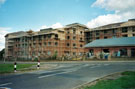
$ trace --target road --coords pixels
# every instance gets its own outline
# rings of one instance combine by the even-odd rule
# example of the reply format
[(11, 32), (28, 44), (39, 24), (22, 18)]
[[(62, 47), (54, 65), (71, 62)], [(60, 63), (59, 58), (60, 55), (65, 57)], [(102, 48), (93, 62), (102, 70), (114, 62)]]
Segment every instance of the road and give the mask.
[(109, 74), (110, 74), (122, 71), (135, 70), (135, 62), (67, 62), (69, 63), (63, 62), (65, 63), (45, 63), (48, 64), (57, 64), (60, 66), (54, 69), (46, 70), (41, 70), (30, 72), (18, 74), (2, 75), (0, 77), (0, 87), (7, 87), (13, 89), (72, 89), (84, 84), (92, 81), (105, 76)]

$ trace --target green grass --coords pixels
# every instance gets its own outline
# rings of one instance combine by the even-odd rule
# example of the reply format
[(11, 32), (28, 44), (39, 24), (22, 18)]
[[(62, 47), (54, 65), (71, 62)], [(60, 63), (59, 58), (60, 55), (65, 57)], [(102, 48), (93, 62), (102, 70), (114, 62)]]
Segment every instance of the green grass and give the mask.
[[(0, 64), (0, 74), (3, 73), (10, 73), (14, 72), (14, 64)], [(21, 70), (25, 68), (31, 67), (31, 66), (35, 64), (17, 64), (17, 70)]]
[(83, 88), (86, 89), (135, 89), (135, 72), (131, 71), (127, 71), (122, 73), (122, 77), (119, 78), (115, 80), (102, 80), (100, 81), (95, 85), (88, 87)]

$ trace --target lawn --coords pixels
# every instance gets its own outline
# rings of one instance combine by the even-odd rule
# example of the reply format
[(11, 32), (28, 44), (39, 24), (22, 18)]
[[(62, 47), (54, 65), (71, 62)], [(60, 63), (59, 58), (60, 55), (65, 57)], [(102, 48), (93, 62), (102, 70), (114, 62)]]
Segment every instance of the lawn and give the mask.
[(84, 89), (135, 89), (135, 72), (131, 71), (127, 71), (120, 74), (123, 76), (119, 78), (114, 80), (102, 80), (96, 83), (96, 85), (93, 85), (89, 87), (85, 87)]
[[(3, 73), (10, 73), (14, 72), (14, 64), (0, 64), (0, 74)], [(17, 70), (23, 70), (24, 68), (28, 68), (32, 66), (33, 65), (35, 64), (17, 64)]]

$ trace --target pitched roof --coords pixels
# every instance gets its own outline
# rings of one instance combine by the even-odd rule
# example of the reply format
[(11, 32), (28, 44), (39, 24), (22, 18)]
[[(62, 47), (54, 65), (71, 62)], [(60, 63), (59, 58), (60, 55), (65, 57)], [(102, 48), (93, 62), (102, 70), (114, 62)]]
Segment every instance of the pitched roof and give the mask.
[(101, 26), (94, 28), (90, 29), (93, 30), (101, 30), (112, 29), (122, 27), (135, 26), (135, 19), (129, 19), (129, 20), (125, 22), (113, 23)]
[(119, 23), (114, 23), (101, 26), (91, 29), (94, 30), (102, 30), (109, 29), (112, 28), (110, 29), (121, 27), (119, 26), (125, 22), (121, 22)]
[(104, 39), (96, 40), (92, 42), (87, 44), (84, 46), (85, 48), (94, 47), (108, 47), (121, 46), (135, 46), (135, 37), (120, 37), (122, 38), (118, 38)]
[(64, 28), (68, 28), (76, 26), (80, 26), (86, 28), (88, 28), (84, 25), (79, 23), (71, 23), (73, 24), (69, 24), (64, 27)]

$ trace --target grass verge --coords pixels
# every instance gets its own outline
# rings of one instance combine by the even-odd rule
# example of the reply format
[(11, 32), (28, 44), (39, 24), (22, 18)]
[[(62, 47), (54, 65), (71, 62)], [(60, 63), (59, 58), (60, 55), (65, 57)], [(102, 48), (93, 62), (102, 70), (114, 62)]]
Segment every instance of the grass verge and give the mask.
[[(0, 64), (0, 74), (9, 73), (15, 72), (14, 71), (14, 64)], [(17, 64), (17, 69), (18, 71), (22, 70), (26, 68), (28, 68), (34, 65), (35, 64)]]
[(127, 72), (122, 72), (121, 75), (122, 76), (117, 79), (112, 80), (108, 80), (104, 79), (106, 80), (101, 80), (96, 83), (95, 85), (89, 86), (84, 87), (83, 89), (135, 89), (135, 71), (125, 71)]

